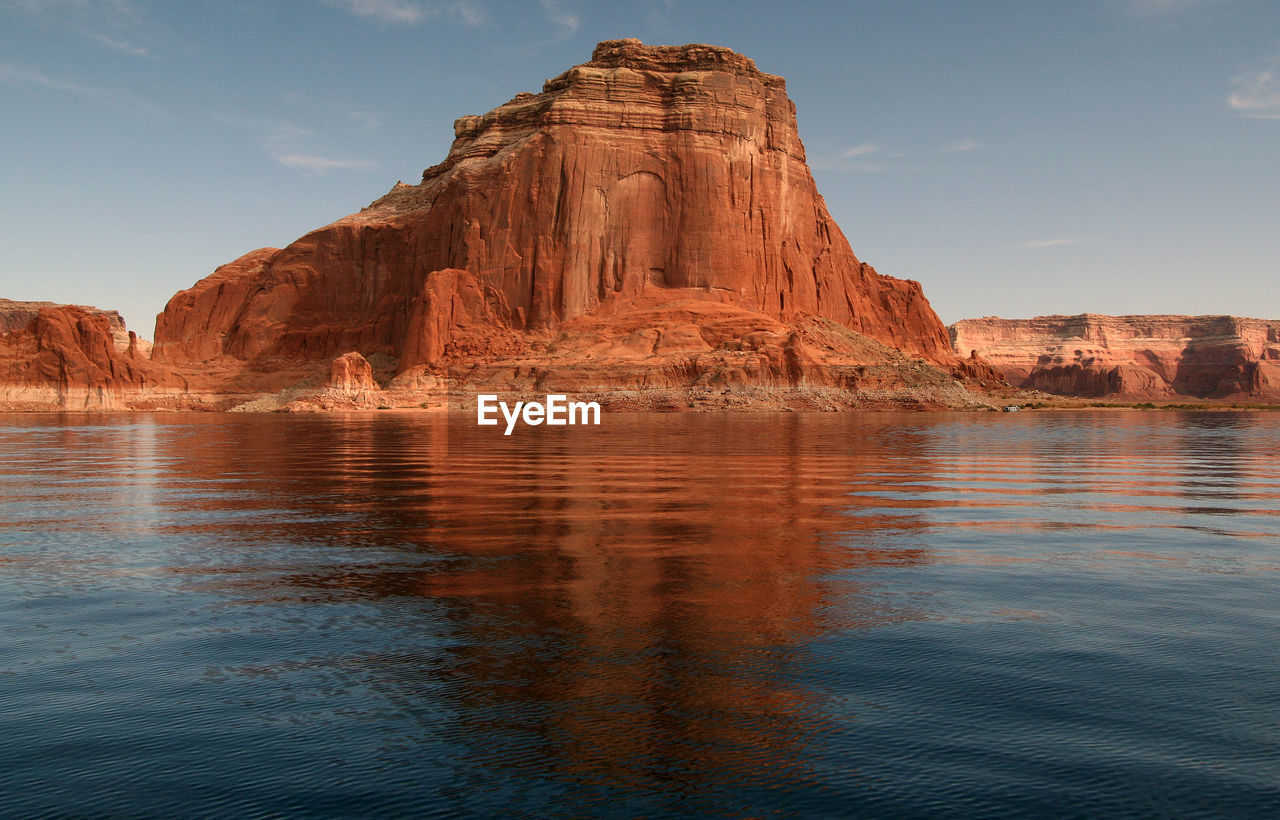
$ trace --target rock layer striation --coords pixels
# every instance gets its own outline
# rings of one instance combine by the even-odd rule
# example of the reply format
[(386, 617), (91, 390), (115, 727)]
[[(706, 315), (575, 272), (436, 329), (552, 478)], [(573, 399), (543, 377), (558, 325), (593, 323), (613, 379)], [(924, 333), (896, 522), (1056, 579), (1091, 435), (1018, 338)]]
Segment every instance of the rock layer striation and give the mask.
[(1047, 316), (1021, 320), (990, 317), (960, 321), (948, 328), (955, 351), (966, 355), (973, 352), (991, 363), (1013, 385), (1069, 396), (1113, 396), (1150, 399), (1183, 396), (1214, 399), (1246, 397), (1280, 399), (1280, 321), (1221, 316), (1175, 316), (1171, 315), (1115, 316), (1083, 314), (1075, 316)]

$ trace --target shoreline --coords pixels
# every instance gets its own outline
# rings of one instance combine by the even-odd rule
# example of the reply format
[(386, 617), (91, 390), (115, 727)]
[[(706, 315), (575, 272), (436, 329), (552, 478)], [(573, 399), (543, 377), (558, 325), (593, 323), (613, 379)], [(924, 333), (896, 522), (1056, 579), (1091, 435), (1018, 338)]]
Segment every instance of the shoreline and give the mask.
[[(850, 396), (827, 391), (792, 391), (745, 395), (738, 391), (711, 395), (689, 391), (656, 390), (652, 391), (606, 391), (569, 394), (571, 399), (598, 402), (605, 413), (737, 414), (874, 412), (881, 413), (992, 413), (1097, 411), (1112, 412), (1280, 412), (1280, 403), (1233, 400), (1173, 401), (1165, 402), (1087, 399), (1072, 397), (999, 398), (974, 396), (974, 402), (959, 406), (924, 397)], [(215, 414), (324, 416), (335, 415), (398, 415), (476, 414), (476, 402), (474, 393), (459, 398), (417, 403), (381, 404), (357, 401), (329, 403), (327, 407), (305, 401), (271, 407), (244, 408), (245, 402), (234, 406), (146, 401), (143, 406), (60, 407), (0, 403), (0, 415), (34, 415), (49, 414), (79, 416), (110, 414), (186, 415), (195, 416)], [(507, 390), (496, 394), (504, 400), (527, 399), (540, 394)]]

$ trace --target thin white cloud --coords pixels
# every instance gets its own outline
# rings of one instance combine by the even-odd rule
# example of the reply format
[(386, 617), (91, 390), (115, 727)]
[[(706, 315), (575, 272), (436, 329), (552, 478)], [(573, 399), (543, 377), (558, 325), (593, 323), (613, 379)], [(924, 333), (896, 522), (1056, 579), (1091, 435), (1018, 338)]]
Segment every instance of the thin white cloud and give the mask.
[(164, 116), (159, 108), (127, 90), (87, 84), (75, 79), (52, 76), (34, 68), (7, 63), (0, 63), (0, 84), (31, 88), (40, 88), (74, 95), (93, 103), (123, 111), (155, 118)]
[[(1274, 67), (1239, 75), (1232, 80), (1230, 92), (1226, 101), (1229, 108), (1240, 116), (1261, 119), (1280, 119), (1280, 65)], [(1274, 63), (1280, 64), (1280, 60), (1275, 60)]]
[(875, 153), (880, 150), (879, 146), (872, 143), (865, 143), (853, 146), (841, 152), (840, 156), (844, 158), (850, 158)]
[(0, 0), (0, 9), (32, 15), (51, 15), (63, 17), (72, 13), (91, 13), (121, 23), (134, 23), (140, 21), (143, 16), (137, 4), (131, 0)]
[(375, 112), (359, 110), (354, 110), (347, 113), (351, 122), (353, 130), (360, 134), (367, 135), (379, 130), (383, 126), (383, 121), (382, 116)]
[(52, 77), (36, 69), (0, 62), (0, 82), (7, 84), (28, 87), (41, 87), (78, 94), (87, 97), (98, 97), (107, 93), (107, 89), (86, 85), (75, 81)]
[(86, 35), (108, 48), (127, 55), (139, 57), (146, 57), (150, 56), (148, 49), (144, 47), (134, 45), (126, 41), (97, 32), (87, 32)]
[(1023, 249), (1038, 249), (1054, 247), (1077, 244), (1084, 240), (1073, 238), (1049, 238), (1051, 239), (1029, 240), (1018, 243), (1016, 247)]
[(367, 170), (377, 167), (371, 160), (357, 160), (337, 159), (308, 154), (294, 153), (273, 154), (273, 159), (283, 166), (305, 172), (314, 175), (320, 175), (336, 170)]
[(886, 154), (886, 157), (895, 159), (904, 158), (927, 157), (946, 154), (963, 153), (978, 150), (981, 146), (978, 142), (969, 139), (949, 143), (939, 148), (931, 150), (911, 152), (901, 152)]
[(981, 146), (975, 141), (971, 139), (950, 143), (939, 149), (938, 153), (956, 153), (967, 152), (977, 150)]
[(115, 52), (136, 57), (153, 57), (152, 52), (143, 42), (154, 42), (165, 38), (164, 32), (147, 18), (142, 8), (131, 0), (0, 0), (0, 11), (21, 15), (41, 25), (71, 31), (90, 39)]
[[(852, 146), (833, 155), (812, 157), (810, 161), (811, 167), (818, 170), (833, 170), (857, 172), (874, 172), (899, 171), (914, 172), (924, 170), (926, 166), (918, 160), (945, 155), (971, 152), (981, 148), (980, 142), (970, 139), (948, 143), (933, 150), (910, 152), (884, 152), (880, 145), (869, 142)], [(901, 160), (912, 160), (905, 165)]]
[[(308, 150), (307, 144), (315, 142), (315, 131), (291, 122), (276, 119), (236, 115), (210, 114), (209, 119), (226, 126), (258, 132), (261, 145), (270, 158), (280, 165), (310, 175), (316, 176), (342, 170), (372, 170), (378, 167), (376, 162), (366, 159), (335, 158), (318, 154)], [(380, 120), (376, 114), (356, 111), (351, 113), (355, 133), (366, 127), (376, 128), (380, 126)]]
[(460, 24), (472, 27), (482, 26), (489, 19), (485, 7), (477, 0), (457, 0), (445, 3), (431, 2), (419, 2), (415, 0), (322, 0), (328, 5), (360, 18), (369, 19), (385, 24), (414, 26), (437, 18), (451, 18)]
[(384, 23), (415, 25), (424, 21), (430, 16), (426, 7), (421, 4), (404, 0), (325, 0), (330, 5), (343, 10), (355, 16), (374, 19)]
[(1187, 12), (1220, 4), (1226, 0), (1112, 0), (1112, 5), (1122, 13), (1132, 18), (1149, 19), (1170, 18)]
[(576, 32), (580, 25), (580, 19), (578, 15), (564, 11), (556, 0), (538, 0), (548, 21), (561, 28), (567, 33)]
[(846, 158), (838, 155), (833, 157), (815, 157), (810, 159), (809, 165), (812, 170), (826, 170), (848, 172), (917, 172), (925, 169), (919, 165), (911, 165), (895, 164), (882, 161), (875, 161), (869, 157), (858, 157)]
[(452, 10), (454, 14), (462, 24), (473, 28), (482, 26), (488, 21), (488, 15), (486, 9), (480, 3), (463, 1), (455, 4)]

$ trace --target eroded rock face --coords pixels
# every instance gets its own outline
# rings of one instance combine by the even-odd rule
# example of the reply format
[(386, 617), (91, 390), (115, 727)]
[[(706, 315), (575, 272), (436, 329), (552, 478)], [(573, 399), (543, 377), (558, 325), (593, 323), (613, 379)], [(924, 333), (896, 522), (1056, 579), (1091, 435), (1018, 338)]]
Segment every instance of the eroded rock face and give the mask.
[(957, 353), (973, 351), (993, 364), (1012, 384), (1064, 395), (1101, 397), (1111, 395), (1138, 398), (1165, 398), (1178, 395), (1206, 398), (1249, 397), (1280, 398), (1280, 322), (1227, 316), (1112, 316), (1085, 314), (1074, 316), (1049, 316), (1017, 321), (992, 317), (960, 321), (948, 328)]
[[(252, 358), (242, 349), (230, 349), (223, 337), (227, 329), (239, 325), (243, 319), (240, 313), (252, 299), (254, 289), (259, 286), (267, 262), (280, 252), (275, 248), (264, 248), (247, 253), (236, 260), (221, 266), (191, 288), (180, 292), (171, 298), (164, 311), (157, 318), (156, 339), (166, 339), (152, 352), (157, 361), (193, 363), (223, 358), (244, 359)], [(288, 320), (290, 304), (281, 298), (285, 295), (278, 286), (274, 302), (277, 309), (271, 316), (273, 324), (281, 325)], [(253, 320), (262, 321), (262, 316), (255, 316)]]
[(75, 307), (88, 315), (101, 316), (106, 319), (114, 345), (120, 353), (127, 353), (131, 347), (134, 351), (134, 357), (150, 358), (152, 343), (127, 330), (123, 319), (118, 312), (85, 305), (61, 305), (51, 302), (18, 301), (0, 298), (0, 334), (24, 329), (39, 313), (42, 309)]
[(358, 393), (379, 390), (379, 386), (374, 379), (371, 365), (363, 356), (356, 352), (351, 352), (336, 358), (331, 362), (326, 386), (347, 393)]
[(14, 302), (0, 299), (0, 406), (13, 409), (118, 409), (133, 401), (175, 393), (186, 387), (183, 381), (169, 370), (152, 364), (140, 349), (136, 335), (127, 331), (117, 312), (82, 306)]
[[(415, 185), (399, 184), (369, 207), (278, 249), (255, 250), (174, 297), (157, 321), (155, 358), (191, 373), (292, 373), (350, 351), (393, 358), (397, 374), (427, 368), (438, 377), (534, 368), (550, 346), (566, 354), (542, 363), (596, 369), (601, 380), (610, 378), (599, 362), (620, 357), (672, 384), (688, 383), (697, 374), (679, 370), (699, 356), (755, 350), (747, 335), (765, 330), (784, 340), (805, 317), (821, 317), (955, 373), (963, 369), (918, 283), (882, 276), (856, 258), (815, 189), (782, 78), (760, 72), (747, 57), (713, 46), (652, 47), (623, 39), (599, 44), (591, 60), (545, 83), (541, 94), (521, 94), (485, 115), (459, 118), (451, 151)], [(771, 363), (786, 343), (760, 345)], [(586, 346), (577, 358), (563, 346), (570, 338)], [(703, 302), (711, 311), (671, 307)]]

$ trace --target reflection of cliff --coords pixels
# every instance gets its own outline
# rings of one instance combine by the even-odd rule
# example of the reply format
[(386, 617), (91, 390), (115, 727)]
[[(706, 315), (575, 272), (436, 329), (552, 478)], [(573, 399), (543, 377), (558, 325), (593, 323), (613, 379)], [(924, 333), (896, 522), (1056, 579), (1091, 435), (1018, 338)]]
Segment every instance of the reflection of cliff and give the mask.
[[(1231, 513), (1241, 509), (1258, 509), (1258, 485), (1275, 481), (1273, 468), (1258, 457), (1256, 419), (1248, 416), (1225, 413), (1202, 414), (1190, 413), (1181, 416), (1172, 428), (1178, 439), (1177, 450), (1181, 457), (1179, 464), (1182, 484), (1183, 512)], [(1264, 502), (1262, 508), (1271, 510), (1272, 514), (1280, 514)]]
[(972, 350), (998, 368), (1012, 384), (1061, 394), (1087, 396), (1119, 395), (1140, 398), (1158, 398), (1180, 394), (1203, 398), (1246, 396), (1280, 399), (1280, 322), (1224, 316), (1110, 316), (1086, 314), (1075, 316), (1050, 316), (1024, 320), (989, 318), (960, 321), (950, 327), (953, 347), (966, 355)]
[[(316, 545), (319, 559), (314, 567), (240, 572), (224, 580), (252, 600), (365, 600), (391, 607), (437, 607), (447, 638), (420, 658), (369, 659), (371, 682), (411, 716), (418, 691), (451, 692), (469, 738), (490, 727), (496, 743), (528, 743), (566, 772), (590, 771), (652, 784), (676, 771), (720, 771), (748, 766), (767, 778), (804, 758), (795, 745), (815, 730), (813, 696), (791, 681), (808, 665), (806, 643), (823, 630), (865, 628), (923, 616), (911, 601), (885, 600), (846, 573), (862, 568), (927, 562), (923, 549), (878, 550), (879, 532), (918, 529), (913, 513), (848, 515), (860, 501), (844, 494), (849, 475), (883, 472), (889, 459), (918, 459), (909, 440), (866, 436), (862, 426), (825, 416), (826, 429), (849, 437), (843, 442), (813, 433), (814, 418), (765, 416), (755, 433), (744, 420), (614, 415), (605, 429), (494, 438), (465, 420), (415, 416), (403, 420), (329, 417), (302, 426), (271, 417), (246, 420), (235, 455), (190, 440), (173, 469), (180, 474), (256, 477), (247, 492), (211, 504), (274, 510), (264, 531), (262, 515), (246, 516), (244, 540)], [(369, 551), (369, 563), (326, 563), (328, 545)], [(423, 732), (464, 734), (458, 727), (430, 725)], [(218, 533), (228, 532), (225, 516), (218, 515)]]

